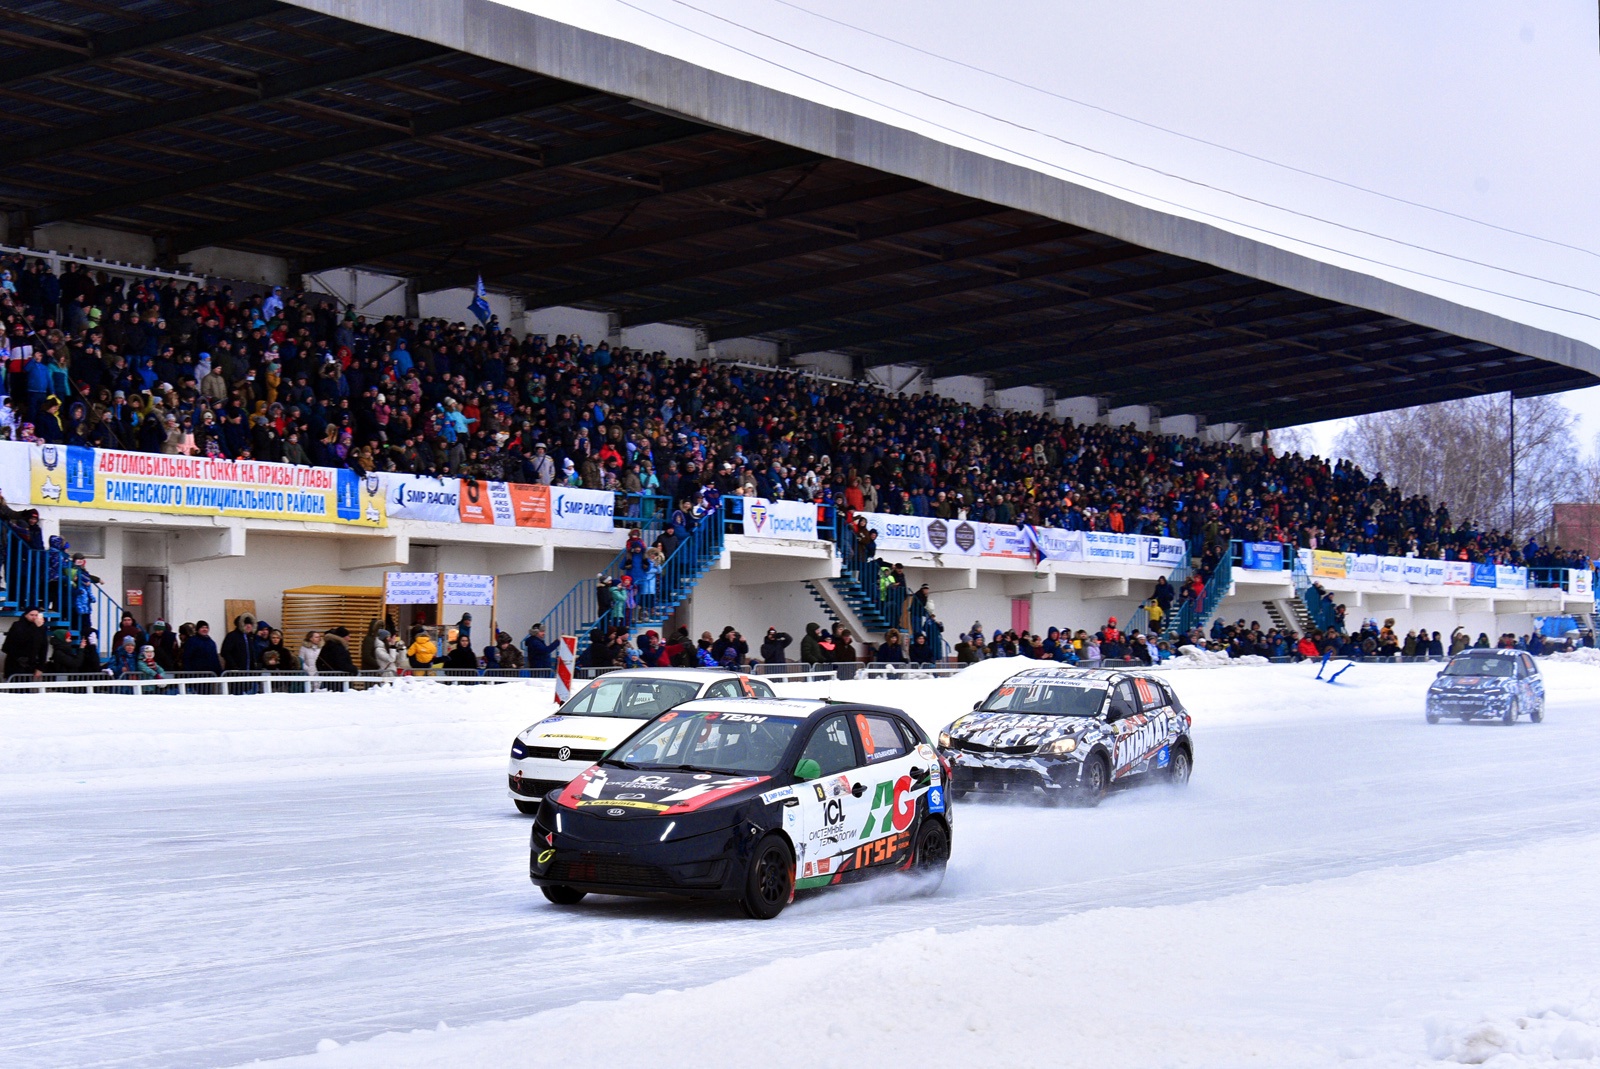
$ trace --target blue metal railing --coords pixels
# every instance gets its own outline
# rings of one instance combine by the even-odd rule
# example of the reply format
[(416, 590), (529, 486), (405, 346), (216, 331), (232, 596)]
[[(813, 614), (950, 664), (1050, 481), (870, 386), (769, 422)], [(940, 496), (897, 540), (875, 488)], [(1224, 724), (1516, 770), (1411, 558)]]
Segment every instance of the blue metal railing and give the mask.
[(1191, 598), (1184, 600), (1177, 610), (1175, 622), (1172, 629), (1177, 635), (1184, 635), (1197, 627), (1202, 627), (1215, 611), (1217, 607), (1232, 587), (1232, 554), (1225, 552), (1220, 557), (1212, 573), (1205, 581), (1201, 599), (1197, 601)]
[(840, 560), (840, 576), (827, 580), (869, 631), (885, 632), (892, 628), (905, 633), (907, 649), (918, 636), (925, 638), (939, 659), (948, 659), (954, 654), (943, 633), (943, 626), (927, 612), (923, 604), (905, 586), (888, 581), (892, 570), (874, 555), (869, 556), (845, 517), (840, 514), (830, 526)]
[[(576, 584), (541, 620), (547, 636), (573, 635), (578, 638), (580, 655), (587, 653), (591, 633), (598, 628), (624, 625), (631, 631), (663, 624), (692, 590), (699, 577), (721, 556), (724, 539), (724, 524), (719, 516), (701, 516), (659, 567), (649, 567), (642, 552), (625, 548), (601, 572)], [(642, 511), (636, 516), (623, 518), (664, 524), (667, 513)], [(647, 548), (659, 533), (659, 529), (640, 527), (643, 542)], [(600, 605), (601, 578), (610, 578), (605, 606)], [(630, 580), (626, 587), (620, 582), (625, 576)]]
[(0, 524), (3, 552), (5, 589), (0, 598), (0, 614), (17, 615), (31, 607), (39, 607), (50, 629), (66, 625), (75, 639), (89, 632), (97, 632), (102, 663), (110, 658), (108, 639), (118, 629), (123, 607), (98, 584), (71, 564), (70, 552), (52, 548), (36, 549), (7, 524)]

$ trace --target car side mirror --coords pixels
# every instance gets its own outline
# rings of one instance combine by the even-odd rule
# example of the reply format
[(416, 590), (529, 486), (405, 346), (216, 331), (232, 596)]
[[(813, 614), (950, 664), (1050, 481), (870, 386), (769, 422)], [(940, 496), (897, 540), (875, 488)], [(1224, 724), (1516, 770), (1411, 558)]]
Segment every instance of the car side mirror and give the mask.
[(983, 700), (979, 699), (973, 703), (972, 709), (975, 711), (981, 708), (983, 704)]
[(795, 767), (794, 774), (804, 782), (821, 778), (820, 764), (815, 759), (803, 759)]

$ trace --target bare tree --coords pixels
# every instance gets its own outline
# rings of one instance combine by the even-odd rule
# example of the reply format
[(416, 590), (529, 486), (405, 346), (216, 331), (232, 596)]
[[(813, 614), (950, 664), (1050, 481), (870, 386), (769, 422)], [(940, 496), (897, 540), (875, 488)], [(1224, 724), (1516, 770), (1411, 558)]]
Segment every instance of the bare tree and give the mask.
[(1482, 527), (1509, 532), (1518, 540), (1546, 531), (1554, 502), (1571, 500), (1579, 488), (1580, 467), (1574, 429), (1577, 417), (1557, 398), (1543, 395), (1514, 401), (1515, 450), (1512, 446), (1513, 409), (1509, 395), (1497, 394), (1354, 417), (1335, 439), (1334, 454), (1353, 460), (1370, 475), (1381, 473), (1387, 482), (1407, 494), (1421, 494), (1448, 507), (1456, 523), (1467, 519)]
[(1296, 454), (1306, 457), (1314, 456), (1317, 451), (1317, 443), (1309, 428), (1304, 426), (1271, 429), (1267, 434), (1267, 444), (1275, 455), (1284, 456)]

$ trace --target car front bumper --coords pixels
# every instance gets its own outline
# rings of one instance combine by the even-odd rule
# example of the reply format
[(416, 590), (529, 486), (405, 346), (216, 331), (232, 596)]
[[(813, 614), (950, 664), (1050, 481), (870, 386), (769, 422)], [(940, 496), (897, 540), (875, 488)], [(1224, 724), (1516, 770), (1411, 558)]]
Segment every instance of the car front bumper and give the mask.
[(1079, 785), (1083, 764), (1082, 755), (1076, 753), (1059, 755), (1019, 755), (981, 754), (953, 748), (940, 751), (952, 766), (950, 788), (957, 792), (998, 793), (1030, 793), (1037, 790), (1047, 793), (1076, 789)]
[[(534, 828), (530, 854), (529, 879), (539, 887), (564, 886), (591, 893), (630, 896), (733, 900), (743, 895), (749, 854), (761, 834), (748, 823), (664, 841), (655, 838), (665, 830), (667, 820), (625, 820), (614, 837), (632, 840), (622, 843), (594, 837), (592, 825), (605, 823), (594, 817), (582, 822), (587, 834), (554, 833), (542, 823), (550, 807), (546, 806)], [(564, 824), (572, 815), (563, 810)]]
[(508, 773), (508, 789), (512, 798), (523, 801), (540, 801), (548, 791), (564, 787), (591, 765), (591, 761), (574, 759), (565, 762), (548, 759), (529, 758), (511, 761)]
[(1502, 692), (1467, 692), (1458, 693), (1448, 692), (1430, 693), (1427, 704), (1428, 712), (1442, 718), (1501, 718), (1512, 703), (1512, 695)]

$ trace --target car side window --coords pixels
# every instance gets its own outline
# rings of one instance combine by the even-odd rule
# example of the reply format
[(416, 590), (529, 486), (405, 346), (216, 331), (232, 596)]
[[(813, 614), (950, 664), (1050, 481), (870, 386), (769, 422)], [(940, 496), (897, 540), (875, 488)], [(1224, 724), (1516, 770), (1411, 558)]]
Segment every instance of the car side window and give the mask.
[(1124, 681), (1117, 686), (1112, 695), (1110, 709), (1110, 716), (1112, 720), (1118, 720), (1138, 714), (1138, 705), (1131, 682)]
[(1537, 667), (1532, 657), (1525, 653), (1520, 655), (1523, 669), (1523, 675), (1530, 678), (1537, 675)]
[(857, 714), (855, 720), (868, 764), (879, 763), (904, 756), (909, 748), (893, 718), (881, 715)]
[(857, 753), (846, 716), (838, 715), (827, 719), (815, 728), (801, 755), (800, 761), (812, 760), (818, 764), (819, 776), (824, 777), (841, 773), (858, 766)]
[(731, 680), (725, 680), (712, 685), (702, 697), (707, 698), (713, 698), (717, 699), (738, 697), (742, 696), (737, 683)]
[(752, 679), (748, 682), (754, 693), (754, 697), (765, 699), (775, 699), (776, 695), (769, 685), (761, 681)]

